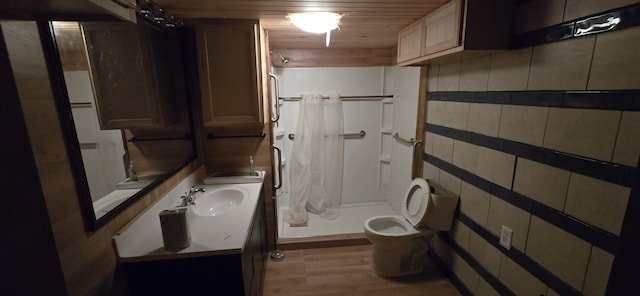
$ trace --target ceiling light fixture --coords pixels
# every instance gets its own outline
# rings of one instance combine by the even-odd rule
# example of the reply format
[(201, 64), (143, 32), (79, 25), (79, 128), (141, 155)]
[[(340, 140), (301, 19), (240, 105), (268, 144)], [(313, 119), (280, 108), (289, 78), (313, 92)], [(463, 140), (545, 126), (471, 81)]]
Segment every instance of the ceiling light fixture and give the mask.
[(317, 34), (326, 33), (326, 45), (328, 48), (330, 41), (330, 32), (335, 29), (339, 29), (338, 25), (342, 15), (340, 14), (328, 12), (313, 12), (309, 13), (293, 13), (288, 15), (290, 22), (302, 30), (308, 32)]

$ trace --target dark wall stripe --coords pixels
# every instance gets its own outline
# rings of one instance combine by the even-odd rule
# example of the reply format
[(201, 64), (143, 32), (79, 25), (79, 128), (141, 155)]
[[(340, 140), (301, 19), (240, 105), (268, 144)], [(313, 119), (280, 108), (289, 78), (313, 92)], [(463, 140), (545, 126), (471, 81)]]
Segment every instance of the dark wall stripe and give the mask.
[(506, 296), (515, 296), (515, 294), (503, 284), (488, 271), (468, 253), (465, 249), (461, 247), (449, 236), (443, 232), (438, 232), (438, 236), (445, 242), (464, 260), (486, 281), (501, 295)]
[(569, 154), (549, 149), (517, 142), (509, 140), (497, 138), (471, 132), (459, 130), (427, 123), (423, 126), (425, 131), (444, 136), (476, 145), (511, 154), (520, 157), (545, 164), (616, 184), (627, 187), (633, 187), (633, 173), (635, 169), (631, 167)]
[(585, 223), (570, 216), (560, 211), (556, 210), (516, 192), (510, 190), (488, 181), (470, 173), (456, 166), (434, 156), (424, 153), (423, 160), (439, 168), (484, 191), (540, 218), (551, 224), (576, 236), (613, 254), (616, 254), (619, 244), (619, 237), (606, 231)]
[(619, 247), (620, 240), (618, 236), (589, 224), (583, 222), (562, 212), (535, 201), (533, 201), (532, 214), (542, 219), (551, 224), (556, 226), (601, 248), (615, 255)]
[[(548, 27), (514, 36), (513, 45), (514, 49), (530, 47), (553, 42), (590, 35), (623, 29), (640, 25), (640, 3), (592, 15)], [(601, 25), (604, 28), (599, 28), (595, 26), (593, 30), (589, 30), (589, 33), (580, 33), (580, 30), (589, 28), (593, 25)], [(617, 18), (619, 22), (616, 24), (605, 25), (609, 18)]]
[(513, 37), (512, 49), (518, 49), (536, 46), (548, 43), (560, 41), (572, 38), (575, 26), (575, 22), (567, 22), (569, 23), (564, 23), (517, 35)]
[[(508, 250), (499, 245), (499, 238), (491, 233), (483, 227), (462, 213), (458, 212), (455, 214), (460, 221), (484, 239), (494, 247), (500, 251), (527, 271), (543, 282), (561, 295), (582, 295), (581, 293), (540, 265), (518, 250), (514, 248)], [(449, 238), (448, 243), (457, 245), (456, 242)], [(454, 249), (457, 253), (460, 247)]]
[(431, 259), (437, 266), (445, 275), (449, 280), (463, 296), (472, 296), (474, 295), (462, 282), (442, 260), (442, 259), (438, 257), (436, 253), (431, 249), (430, 249), (427, 254)]
[(567, 108), (594, 109), (628, 111), (640, 111), (640, 90), (613, 90), (611, 91), (494, 91), (472, 92), (455, 91), (449, 92), (429, 92), (427, 99), (431, 101), (444, 101), (514, 105)]

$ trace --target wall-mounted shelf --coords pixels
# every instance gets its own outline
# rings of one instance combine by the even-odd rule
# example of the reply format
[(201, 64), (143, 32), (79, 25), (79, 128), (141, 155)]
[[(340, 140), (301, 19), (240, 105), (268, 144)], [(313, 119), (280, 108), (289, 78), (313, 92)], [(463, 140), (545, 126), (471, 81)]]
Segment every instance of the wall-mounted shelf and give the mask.
[(137, 142), (156, 141), (161, 141), (180, 140), (191, 140), (191, 135), (187, 134), (185, 136), (181, 137), (164, 137), (152, 138), (139, 138), (135, 136), (130, 137), (127, 141), (133, 143)]
[(274, 129), (274, 135), (276, 138), (280, 138), (284, 136), (285, 132), (285, 130), (283, 128), (279, 127)]

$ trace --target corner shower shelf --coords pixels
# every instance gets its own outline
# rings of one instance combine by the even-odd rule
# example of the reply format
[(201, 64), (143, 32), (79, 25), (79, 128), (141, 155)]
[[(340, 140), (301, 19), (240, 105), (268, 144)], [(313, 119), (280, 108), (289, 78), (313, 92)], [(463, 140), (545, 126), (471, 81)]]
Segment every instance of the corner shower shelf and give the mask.
[(392, 128), (383, 127), (382, 129), (381, 127), (381, 133), (384, 134), (392, 134)]
[(286, 131), (282, 128), (279, 127), (274, 129), (274, 134), (276, 138), (280, 138), (284, 136), (285, 132)]
[(380, 161), (386, 163), (390, 163), (391, 161), (391, 155), (381, 155), (380, 157)]

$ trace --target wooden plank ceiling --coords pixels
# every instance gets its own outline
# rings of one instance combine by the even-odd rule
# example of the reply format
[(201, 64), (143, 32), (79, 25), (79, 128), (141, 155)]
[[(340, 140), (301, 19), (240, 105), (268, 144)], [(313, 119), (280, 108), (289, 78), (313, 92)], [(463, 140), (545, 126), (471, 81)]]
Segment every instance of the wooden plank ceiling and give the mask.
[(396, 46), (398, 32), (403, 28), (446, 3), (449, 0), (324, 0), (314, 1), (292, 0), (156, 0), (157, 3), (179, 18), (186, 19), (217, 18), (238, 18), (261, 19), (265, 27), (269, 30), (270, 44), (272, 49), (294, 49), (325, 48), (325, 34), (318, 35), (304, 32), (291, 25), (286, 17), (289, 13), (326, 11), (339, 13), (343, 15), (340, 25), (340, 31), (332, 31), (330, 48), (390, 48)]
[[(340, 31), (332, 31), (330, 48), (348, 49), (353, 48), (392, 48), (396, 46), (398, 32), (403, 28), (441, 6), (450, 0), (318, 0), (314, 1), (304, 0), (152, 0), (157, 4), (163, 7), (172, 14), (182, 19), (230, 18), (235, 19), (261, 19), (265, 27), (269, 30), (271, 49), (294, 49), (325, 48), (325, 34), (318, 35), (304, 32), (291, 25), (286, 17), (289, 13), (326, 11), (339, 13), (343, 15), (340, 25)], [(59, 18), (56, 16), (79, 16), (83, 19), (98, 17), (105, 12), (86, 0), (27, 0), (25, 1), (11, 1), (0, 6), (0, 18), (8, 16), (17, 16), (21, 18), (50, 19), (68, 19), (68, 17)]]

